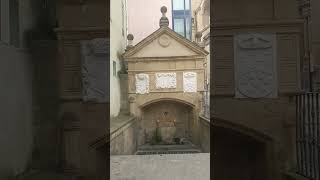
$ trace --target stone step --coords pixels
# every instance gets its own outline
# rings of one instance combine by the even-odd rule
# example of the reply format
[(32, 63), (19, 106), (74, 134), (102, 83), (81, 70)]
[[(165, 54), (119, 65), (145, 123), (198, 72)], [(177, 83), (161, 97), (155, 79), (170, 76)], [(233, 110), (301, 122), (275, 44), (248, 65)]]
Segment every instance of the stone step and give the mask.
[(137, 155), (156, 154), (186, 154), (197, 153), (201, 153), (201, 149), (196, 146), (192, 144), (184, 145), (147, 145), (149, 144), (140, 146), (135, 154)]
[(188, 154), (197, 153), (201, 153), (201, 151), (199, 150), (179, 150), (163, 151), (159, 151), (153, 150), (155, 151), (138, 151), (137, 150), (136, 155), (144, 155), (159, 154)]

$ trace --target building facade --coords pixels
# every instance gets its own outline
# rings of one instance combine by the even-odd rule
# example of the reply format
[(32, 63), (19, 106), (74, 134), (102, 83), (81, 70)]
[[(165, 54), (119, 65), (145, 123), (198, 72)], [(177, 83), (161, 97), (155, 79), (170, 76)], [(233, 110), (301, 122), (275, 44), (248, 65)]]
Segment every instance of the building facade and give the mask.
[[(304, 20), (300, 18), (298, 11), (298, 2), (258, 0), (260, 1), (243, 1), (239, 2), (231, 1), (214, 1), (211, 5), (212, 14), (210, 31), (212, 31), (211, 42), (211, 100), (211, 120), (214, 124), (212, 129), (214, 136), (213, 140), (214, 146), (214, 176), (218, 179), (281, 179), (287, 172), (296, 172), (296, 145), (295, 133), (296, 123), (294, 97), (302, 91), (303, 67), (306, 63), (304, 59), (306, 48), (303, 43), (306, 37), (304, 26)], [(230, 161), (239, 171), (233, 171)]]
[[(230, 179), (245, 180), (249, 179), (274, 180), (289, 178), (302, 179), (306, 177), (290, 176), (301, 169), (296, 148), (298, 137), (296, 113), (301, 114), (313, 109), (306, 108), (296, 112), (297, 104), (295, 100), (297, 94), (319, 89), (319, 5), (318, 1), (263, 0), (251, 1), (217, 0), (211, 3), (207, 0), (173, 1), (112, 0), (110, 6), (107, 1), (97, 0), (92, 1), (72, 0), (51, 1), (29, 0), (24, 1), (1, 0), (0, 11), (0, 38), (2, 96), (0, 150), (0, 179), (8, 179), (30, 170), (34, 176), (33, 170), (62, 172), (64, 177), (76, 177), (86, 179), (107, 179), (106, 163), (109, 155), (108, 144), (111, 140), (111, 154), (136, 154), (139, 145), (152, 141), (155, 128), (168, 133), (163, 138), (171, 143), (176, 132), (178, 138), (188, 138), (205, 152), (210, 152), (209, 142), (213, 143), (213, 174), (217, 180)], [(211, 124), (201, 115), (204, 92), (210, 88)], [(178, 21), (159, 28), (159, 21), (163, 15), (158, 13), (161, 6), (167, 6), (168, 11), (166, 15), (169, 22)], [(191, 85), (184, 89), (184, 77)], [(190, 18), (192, 35), (188, 38)], [(134, 34), (134, 39), (130, 35), (126, 41), (127, 34)], [(208, 136), (212, 130), (213, 137)], [(109, 88), (111, 96), (107, 96)], [(314, 177), (320, 177), (315, 172)]]
[[(128, 63), (128, 94), (130, 102), (130, 113), (136, 117), (138, 122), (138, 146), (151, 142), (156, 129), (160, 131), (164, 128), (167, 128), (164, 121), (168, 119), (174, 120), (172, 127), (173, 132), (172, 136), (162, 134), (163, 138), (169, 141), (175, 138), (190, 138), (194, 144), (199, 144), (199, 130), (200, 122), (199, 117), (202, 110), (201, 104), (205, 85), (205, 73), (204, 64), (208, 53), (198, 45), (187, 40), (169, 28), (165, 25), (162, 25), (160, 20), (160, 28), (135, 46), (130, 48), (123, 56)], [(189, 109), (185, 107), (182, 104), (190, 105)], [(161, 123), (165, 124), (162, 127)]]
[(121, 56), (123, 52), (124, 53), (127, 43), (126, 39), (127, 35), (127, 26), (128, 22), (127, 17), (127, 0), (123, 0), (119, 1), (111, 1), (111, 5), (110, 22), (110, 45), (111, 43), (110, 52), (110, 94), (111, 94), (110, 98), (110, 102), (113, 106), (110, 106), (110, 115), (112, 119), (120, 114), (120, 110), (127, 111), (127, 104), (121, 96), (122, 89), (126, 87), (121, 86), (121, 78), (119, 72), (123, 66), (123, 60)]

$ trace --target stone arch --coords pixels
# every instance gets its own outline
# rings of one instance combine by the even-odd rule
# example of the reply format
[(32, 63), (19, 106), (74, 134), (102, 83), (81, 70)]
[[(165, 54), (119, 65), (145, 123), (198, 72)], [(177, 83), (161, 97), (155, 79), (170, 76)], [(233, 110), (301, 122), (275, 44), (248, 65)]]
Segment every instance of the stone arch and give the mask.
[[(251, 178), (255, 179), (258, 177), (262, 180), (269, 180), (274, 179), (276, 170), (274, 164), (275, 166), (274, 153), (274, 139), (270, 136), (266, 134), (251, 128), (238, 124), (232, 122), (228, 120), (215, 117), (211, 117), (211, 131), (213, 132), (211, 135), (211, 140), (213, 144), (214, 159), (216, 159), (216, 165), (215, 169), (220, 172), (215, 173), (215, 178), (222, 179), (229, 179), (233, 177), (223, 177), (227, 175), (219, 173), (229, 168), (222, 163), (225, 162), (230, 162), (234, 156), (234, 161), (232, 164), (239, 169), (243, 168), (242, 170), (235, 173), (231, 172), (233, 170), (226, 170), (230, 172), (229, 174), (237, 176), (238, 180)], [(229, 148), (232, 147), (232, 150)], [(247, 164), (246, 166), (242, 165)]]
[(148, 101), (147, 101), (140, 105), (140, 108), (143, 109), (143, 108), (148, 106), (154, 103), (156, 103), (162, 101), (171, 101), (181, 103), (189, 106), (193, 108), (196, 106), (195, 104), (191, 102), (184, 99), (176, 98), (159, 98), (157, 99), (152, 99)]
[(141, 96), (136, 96), (136, 95), (128, 97), (131, 104), (131, 112), (139, 118), (142, 112), (142, 108), (152, 103), (167, 100), (177, 102), (179, 102), (187, 105), (193, 107), (193, 109), (198, 111), (201, 107), (200, 108), (201, 102), (198, 100), (203, 100), (200, 98), (195, 98), (195, 96), (199, 96), (199, 94), (194, 95), (190, 94), (176, 93), (157, 93), (159, 94), (153, 93), (155, 94), (149, 94)]

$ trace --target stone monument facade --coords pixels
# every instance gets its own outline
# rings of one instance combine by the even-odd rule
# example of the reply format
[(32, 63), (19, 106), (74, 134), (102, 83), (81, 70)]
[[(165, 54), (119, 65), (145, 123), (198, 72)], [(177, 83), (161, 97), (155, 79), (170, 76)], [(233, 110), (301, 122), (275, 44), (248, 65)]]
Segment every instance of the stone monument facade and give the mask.
[[(161, 11), (163, 15), (159, 23), (160, 28), (137, 44), (129, 47), (123, 56), (128, 65), (128, 98), (130, 101), (130, 113), (138, 118), (138, 145), (149, 143), (156, 130), (161, 137), (163, 143), (172, 143), (174, 138), (190, 138), (196, 145), (199, 141), (199, 117), (201, 110), (201, 105), (205, 84), (205, 69), (204, 65), (208, 52), (198, 45), (184, 38), (168, 27), (168, 20), (165, 16), (166, 8), (162, 6)], [(161, 118), (156, 115), (161, 113)], [(133, 38), (131, 35), (130, 42)]]

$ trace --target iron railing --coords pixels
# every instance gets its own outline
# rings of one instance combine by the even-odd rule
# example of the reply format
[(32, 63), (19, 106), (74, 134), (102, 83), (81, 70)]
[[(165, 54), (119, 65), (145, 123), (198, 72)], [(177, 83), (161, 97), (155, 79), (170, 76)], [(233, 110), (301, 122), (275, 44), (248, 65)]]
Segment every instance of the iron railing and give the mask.
[(313, 180), (320, 180), (320, 119), (320, 93), (305, 93), (307, 94), (296, 95), (296, 112), (297, 118), (296, 133), (297, 155), (298, 173)]

